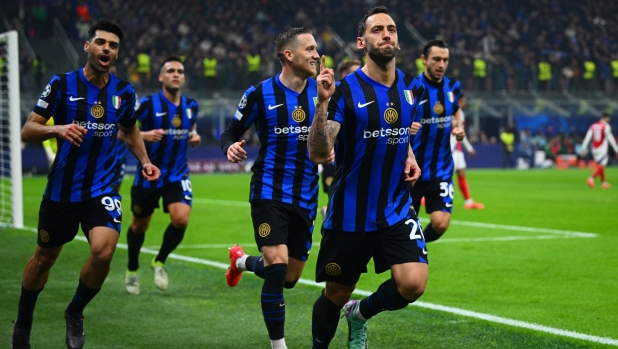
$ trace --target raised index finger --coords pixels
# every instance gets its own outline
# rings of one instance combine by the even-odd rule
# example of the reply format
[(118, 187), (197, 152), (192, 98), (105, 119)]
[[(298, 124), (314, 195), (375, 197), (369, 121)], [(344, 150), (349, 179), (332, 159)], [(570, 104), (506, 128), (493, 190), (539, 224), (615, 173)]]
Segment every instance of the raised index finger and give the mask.
[(326, 69), (325, 62), (325, 57), (323, 54), (321, 57), (320, 69), (320, 73), (321, 73)]

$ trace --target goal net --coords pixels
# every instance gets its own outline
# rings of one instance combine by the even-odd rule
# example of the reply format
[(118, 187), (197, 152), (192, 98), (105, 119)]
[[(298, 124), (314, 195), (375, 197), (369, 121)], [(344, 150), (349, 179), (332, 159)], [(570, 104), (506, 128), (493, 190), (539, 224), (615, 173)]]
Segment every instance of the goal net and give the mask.
[(23, 228), (22, 174), (20, 130), (21, 126), (20, 103), (19, 67), (18, 56), (18, 36), (16, 30), (0, 34), (0, 226), (12, 226), (18, 228)]

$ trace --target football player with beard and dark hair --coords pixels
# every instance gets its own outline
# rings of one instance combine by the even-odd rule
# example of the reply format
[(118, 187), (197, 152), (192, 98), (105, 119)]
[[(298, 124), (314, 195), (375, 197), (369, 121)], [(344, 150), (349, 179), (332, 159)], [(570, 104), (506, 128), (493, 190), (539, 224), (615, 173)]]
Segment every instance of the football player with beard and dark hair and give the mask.
[[(77, 234), (80, 225), (90, 244), (90, 256), (81, 270), (78, 286), (72, 301), (68, 305), (64, 314), (66, 322), (66, 344), (68, 348), (82, 348), (84, 344), (83, 310), (99, 291), (108, 274), (121, 229), (121, 197), (117, 191), (116, 150), (118, 130), (122, 131), (128, 148), (136, 157), (142, 166), (141, 174), (146, 180), (155, 181), (159, 176), (159, 169), (150, 162), (139, 130), (136, 125), (134, 109), (136, 99), (133, 86), (108, 72), (116, 60), (123, 33), (121, 27), (107, 19), (102, 19), (93, 24), (83, 50), (88, 54), (87, 64), (78, 70), (54, 76), (42, 93), (22, 129), (22, 141), (27, 142), (41, 142), (52, 137), (57, 139), (57, 154), (51, 168), (39, 212), (38, 234), (36, 250), (26, 265), (23, 277), (17, 319), (14, 326), (11, 349), (30, 348), (30, 335), (36, 302), (65, 243), (70, 242)], [(53, 114), (55, 126), (44, 125)], [(51, 340), (47, 338), (43, 341), (47, 343)]]

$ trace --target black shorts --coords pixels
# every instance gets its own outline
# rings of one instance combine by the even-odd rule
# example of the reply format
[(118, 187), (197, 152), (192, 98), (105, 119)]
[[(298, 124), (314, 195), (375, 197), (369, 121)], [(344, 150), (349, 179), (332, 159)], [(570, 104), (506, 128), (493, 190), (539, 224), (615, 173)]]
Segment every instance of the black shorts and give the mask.
[(251, 201), (251, 212), (254, 229), (254, 234), (257, 245), (260, 250), (263, 246), (285, 244), (288, 246), (288, 256), (304, 261), (307, 261), (312, 245), (312, 236), (316, 214), (316, 210), (308, 210), (294, 205), (265, 200)]
[(420, 206), (421, 198), (425, 196), (426, 213), (431, 213), (437, 211), (452, 213), (454, 190), (452, 177), (446, 178), (437, 178), (426, 181), (417, 181), (411, 189), (411, 194), (413, 201), (413, 206), (416, 212), (420, 212)]
[(164, 213), (168, 213), (167, 205), (180, 202), (192, 206), (192, 191), (190, 179), (187, 178), (180, 181), (170, 183), (160, 188), (144, 188), (136, 186), (132, 186), (131, 191), (131, 211), (136, 218), (143, 218), (151, 216), (156, 208), (159, 208), (159, 199), (163, 198)]
[(322, 184), (323, 191), (327, 194), (329, 194), (330, 186), (334, 178), (335, 174), (335, 167), (334, 163), (330, 163), (332, 164), (322, 164), (323, 168), (321, 176)]
[(51, 248), (60, 246), (73, 240), (77, 234), (80, 223), (83, 232), (87, 238), (90, 230), (96, 227), (107, 227), (120, 232), (122, 219), (121, 202), (121, 196), (117, 194), (110, 194), (101, 196), (80, 202), (58, 202), (47, 199), (43, 199), (41, 203), (39, 213), (38, 234), (37, 241), (38, 245), (44, 248)]
[(379, 274), (390, 269), (392, 265), (414, 262), (428, 263), (426, 245), (421, 226), (414, 211), (410, 209), (406, 219), (390, 227), (372, 232), (347, 232), (335, 230), (322, 229), (322, 238), (316, 266), (316, 282), (330, 281), (345, 285), (353, 285), (357, 283), (362, 273), (366, 273), (369, 261), (373, 256), (375, 267), (375, 272)]

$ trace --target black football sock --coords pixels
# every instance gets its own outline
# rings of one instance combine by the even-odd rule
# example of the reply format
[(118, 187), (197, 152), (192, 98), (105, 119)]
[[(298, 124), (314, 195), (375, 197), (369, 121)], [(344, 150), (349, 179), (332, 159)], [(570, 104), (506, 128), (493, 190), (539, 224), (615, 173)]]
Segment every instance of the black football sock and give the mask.
[(80, 279), (76, 292), (73, 299), (69, 304), (67, 308), (67, 312), (72, 316), (82, 315), (84, 309), (87, 305), (96, 295), (101, 289), (93, 289), (86, 286)]
[(35, 291), (31, 291), (24, 288), (22, 283), (21, 291), (20, 300), (19, 298), (18, 314), (16, 322), (15, 327), (26, 330), (30, 330), (32, 325), (34, 309), (39, 295), (42, 289)]
[(136, 234), (130, 227), (127, 232), (128, 257), (128, 271), (134, 271), (138, 270), (139, 266), (139, 254), (145, 238), (145, 234)]
[(315, 303), (314, 303), (312, 315), (312, 349), (324, 349), (328, 347), (332, 339), (334, 338), (339, 320), (340, 312), (342, 308), (333, 303), (333, 302), (324, 295), (324, 290), (322, 293)]
[(261, 304), (264, 320), (271, 340), (276, 340), (284, 338), (285, 308), (285, 303), (283, 295), (283, 288), (287, 273), (287, 265), (283, 263), (279, 263), (268, 266), (264, 268), (264, 281), (261, 294)]
[(391, 311), (398, 310), (406, 307), (412, 301), (406, 300), (399, 292), (395, 280), (390, 278), (379, 286), (377, 291), (361, 301), (359, 306), (360, 314), (367, 320), (379, 313), (386, 310)]
[(165, 263), (166, 259), (171, 252), (179, 245), (183, 238), (186, 228), (177, 228), (172, 224), (170, 223), (167, 228), (164, 234), (163, 242), (160, 250), (155, 260), (160, 262)]
[(431, 224), (429, 224), (423, 229), (423, 233), (426, 242), (432, 242), (438, 240), (444, 234), (439, 234), (435, 232)]
[(264, 279), (265, 275), (264, 274), (264, 262), (262, 256), (248, 256), (246, 259), (245, 263), (245, 267), (247, 271), (251, 271), (252, 272), (257, 276), (263, 279)]

